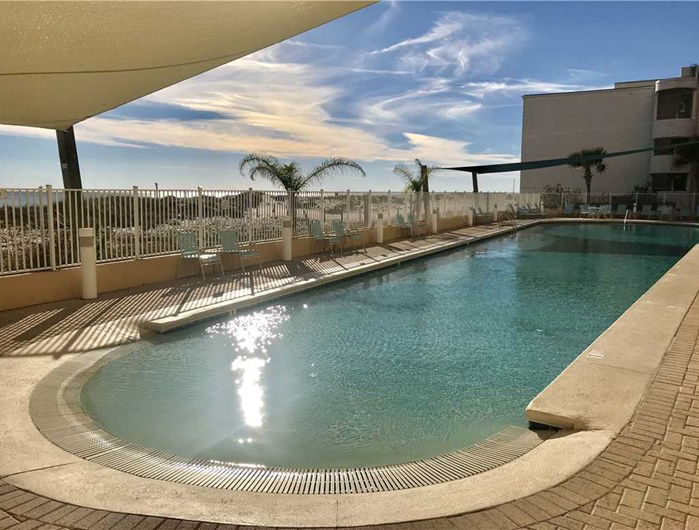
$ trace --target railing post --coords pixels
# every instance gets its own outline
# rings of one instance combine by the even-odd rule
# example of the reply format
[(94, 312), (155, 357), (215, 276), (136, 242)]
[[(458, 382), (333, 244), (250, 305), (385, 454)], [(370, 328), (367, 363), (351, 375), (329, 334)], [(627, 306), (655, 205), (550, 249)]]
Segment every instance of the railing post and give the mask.
[(365, 201), (364, 224), (365, 228), (370, 228), (372, 223), (372, 192), (373, 191), (369, 190), (365, 197)]
[(248, 190), (248, 205), (247, 209), (248, 217), (248, 243), (253, 243), (253, 228), (252, 213), (253, 209), (252, 205), (253, 199), (253, 189), (251, 186)]
[(282, 256), (284, 261), (292, 261), (292, 240), (293, 236), (292, 231), (292, 222), (290, 216), (284, 216), (282, 220)]
[(347, 228), (351, 227), (350, 217), (351, 205), (351, 196), (349, 188), (346, 193), (346, 208), (347, 216), (346, 214), (347, 219), (345, 220)]
[(387, 217), (386, 221), (390, 224), (391, 218), (391, 213), (392, 195), (390, 190), (388, 190), (387, 195)]
[(141, 259), (141, 233), (139, 203), (139, 195), (138, 186), (133, 186), (133, 221), (134, 243), (134, 249), (135, 259)]
[(198, 237), (198, 244), (200, 248), (204, 248), (204, 236), (203, 213), (203, 190), (201, 186), (197, 186), (197, 215)]
[(321, 224), (324, 229), (325, 225), (325, 214), (324, 195), (324, 191), (322, 188), (320, 191), (320, 206), (321, 214), (320, 216), (321, 220)]
[(96, 261), (95, 232), (94, 228), (78, 228), (80, 255), (82, 299), (93, 299), (97, 298), (97, 284)]
[(47, 184), (46, 188), (47, 196), (47, 213), (48, 217), (47, 221), (48, 225), (49, 247), (49, 262), (52, 270), (56, 270), (56, 259), (55, 236), (53, 202), (53, 192), (52, 185)]

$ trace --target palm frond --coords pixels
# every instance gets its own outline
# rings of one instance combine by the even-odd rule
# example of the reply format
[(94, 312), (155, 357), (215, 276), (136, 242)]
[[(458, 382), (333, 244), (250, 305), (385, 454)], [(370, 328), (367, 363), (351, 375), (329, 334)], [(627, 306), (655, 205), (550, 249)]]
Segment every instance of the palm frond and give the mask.
[(301, 190), (315, 181), (321, 182), (324, 178), (336, 173), (359, 172), (362, 176), (366, 175), (362, 167), (357, 163), (350, 159), (339, 157), (330, 159), (326, 159), (307, 174), (301, 181)]

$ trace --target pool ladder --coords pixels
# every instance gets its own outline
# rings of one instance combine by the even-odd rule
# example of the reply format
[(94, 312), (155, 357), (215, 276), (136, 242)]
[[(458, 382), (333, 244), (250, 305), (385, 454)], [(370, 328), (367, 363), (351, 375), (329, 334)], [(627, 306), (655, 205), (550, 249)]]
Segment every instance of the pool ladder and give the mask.
[(509, 221), (513, 228), (513, 232), (517, 233), (517, 228), (516, 221), (513, 215), (506, 211), (500, 211), (498, 214), (498, 221), (499, 227), (503, 227), (505, 225), (505, 221)]

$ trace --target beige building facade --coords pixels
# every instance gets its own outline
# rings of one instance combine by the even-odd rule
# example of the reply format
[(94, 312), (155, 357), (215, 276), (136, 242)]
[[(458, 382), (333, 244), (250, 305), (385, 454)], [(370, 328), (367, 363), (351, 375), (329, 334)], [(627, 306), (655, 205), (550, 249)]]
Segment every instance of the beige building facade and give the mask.
[[(637, 186), (648, 184), (656, 191), (696, 191), (689, 166), (673, 168), (672, 144), (685, 142), (699, 133), (699, 66), (682, 67), (680, 77), (666, 79), (620, 82), (610, 89), (563, 93), (524, 95), (523, 102), (522, 162), (566, 157), (571, 153), (587, 148), (603, 147), (609, 152), (655, 147), (654, 151), (608, 159), (606, 172), (593, 178), (592, 193), (630, 192)], [(521, 191), (541, 190), (547, 185), (559, 184), (568, 188), (585, 190), (585, 184), (580, 171), (564, 166), (521, 171)]]

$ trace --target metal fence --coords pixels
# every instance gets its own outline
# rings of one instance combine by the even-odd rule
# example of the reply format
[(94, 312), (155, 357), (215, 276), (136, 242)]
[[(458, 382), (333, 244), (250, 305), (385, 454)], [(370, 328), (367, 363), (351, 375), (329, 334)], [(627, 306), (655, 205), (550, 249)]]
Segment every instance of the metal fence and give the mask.
[(644, 206), (649, 206), (654, 210), (661, 206), (669, 206), (679, 214), (681, 212), (683, 216), (688, 215), (696, 218), (699, 195), (695, 193), (682, 192), (632, 193), (588, 193), (577, 191), (565, 191), (550, 193), (542, 192), (541, 197), (545, 208), (551, 210), (562, 210), (568, 205), (578, 209), (581, 204), (585, 204), (593, 206), (611, 205), (614, 210), (620, 205), (624, 205), (629, 211), (633, 211), (635, 205), (637, 211), (641, 211)]
[(222, 229), (237, 230), (241, 243), (281, 240), (282, 219), (287, 216), (292, 219), (295, 237), (301, 237), (310, 234), (310, 221), (317, 220), (329, 231), (333, 220), (340, 220), (353, 229), (371, 228), (381, 212), (386, 224), (395, 224), (397, 216), (413, 215), (416, 220), (427, 220), (434, 209), (441, 218), (466, 216), (470, 210), (487, 212), (519, 205), (540, 205), (541, 194), (441, 192), (420, 193), (400, 192), (305, 191), (292, 193), (287, 191), (176, 189), (118, 189), (64, 190), (48, 186), (30, 189), (0, 189), (0, 275), (78, 265), (80, 261), (77, 233), (79, 227), (95, 228), (97, 260), (101, 262), (154, 256), (178, 252), (177, 233), (181, 231), (196, 231), (201, 248), (214, 248), (220, 245), (219, 234)]

